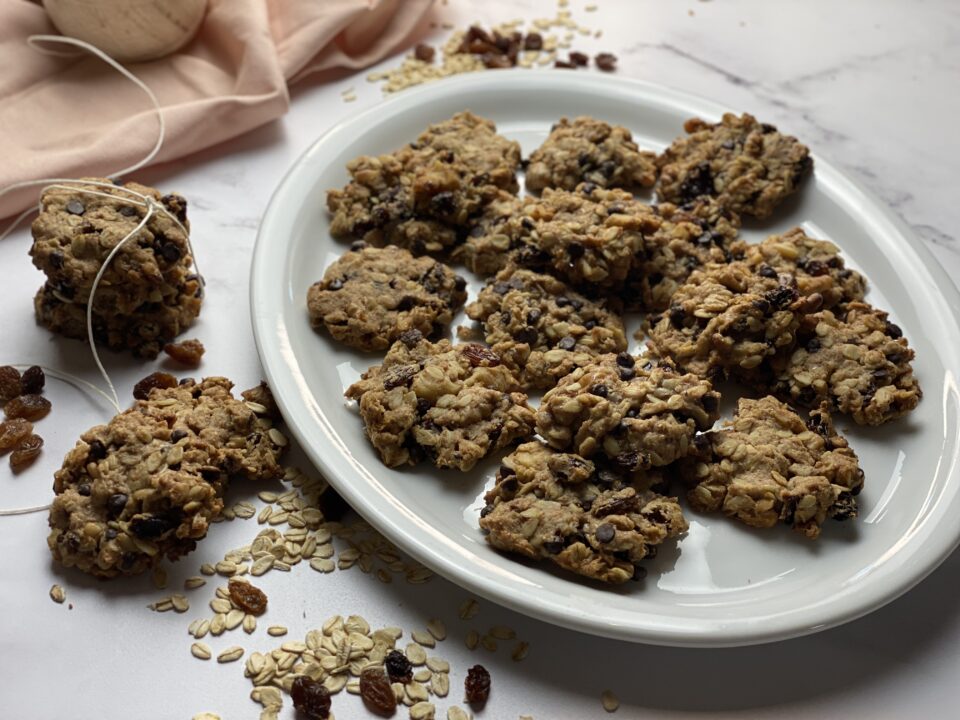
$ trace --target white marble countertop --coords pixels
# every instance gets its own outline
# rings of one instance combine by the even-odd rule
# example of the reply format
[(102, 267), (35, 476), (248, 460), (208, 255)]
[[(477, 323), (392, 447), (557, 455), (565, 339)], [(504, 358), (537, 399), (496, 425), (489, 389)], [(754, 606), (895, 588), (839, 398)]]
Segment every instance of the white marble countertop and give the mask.
[[(491, 670), (496, 690), (482, 718), (604, 718), (599, 693), (609, 687), (622, 701), (616, 718), (955, 717), (956, 683), (960, 670), (960, 612), (955, 597), (960, 574), (960, 557), (956, 554), (912, 592), (864, 619), (803, 639), (752, 648), (692, 650), (647, 647), (602, 640), (555, 628), (482, 603), (482, 614), (469, 626), (455, 617), (467, 593), (438, 578), (425, 585), (383, 584), (355, 569), (321, 577), (302, 567), (290, 575), (270, 572), (261, 583), (272, 599), (270, 622), (282, 622), (297, 636), (332, 614), (363, 614), (375, 626), (422, 627), (428, 617), (444, 617), (451, 634), (438, 651), (454, 665), (452, 701), (458, 701), (465, 668), (479, 661)], [(953, 196), (960, 148), (948, 132), (960, 114), (960, 97), (954, 92), (960, 67), (960, 5), (950, 0), (861, 0), (776, 3), (759, 0), (604, 0), (595, 13), (583, 13), (584, 0), (572, 2), (577, 19), (605, 30), (602, 38), (577, 38), (573, 46), (589, 51), (612, 51), (620, 57), (619, 74), (671, 85), (752, 113), (798, 136), (882, 197), (917, 231), (948, 270), (960, 272), (960, 256), (951, 228), (960, 219)], [(0, 519), (0, 554), (7, 568), (0, 589), (0, 705), (8, 718), (188, 718), (201, 711), (214, 711), (225, 719), (258, 717), (240, 664), (201, 663), (190, 657), (186, 624), (204, 612), (215, 582), (190, 595), (195, 608), (185, 615), (150, 613), (144, 605), (178, 588), (201, 564), (251, 540), (259, 528), (253, 520), (218, 524), (196, 553), (170, 568), (170, 588), (159, 592), (146, 579), (102, 585), (55, 569), (45, 548), (46, 516), (42, 514)], [(289, 115), (276, 123), (183, 161), (143, 172), (136, 180), (183, 193), (190, 201), (194, 240), (208, 284), (208, 297), (195, 332), (207, 346), (203, 373), (227, 375), (245, 388), (260, 379), (247, 306), (249, 263), (259, 218), (276, 184), (293, 160), (327, 127), (380, 100), (380, 89), (364, 81), (365, 72), (296, 87)], [(78, 342), (54, 339), (32, 322), (32, 296), (42, 280), (27, 258), (28, 232), (22, 229), (1, 243), (0, 362), (29, 362), (58, 367), (97, 380), (86, 350)], [(55, 412), (39, 426), (48, 443), (41, 462), (17, 478), (0, 465), (0, 506), (48, 502), (51, 474), (83, 428), (104, 420), (105, 408), (58, 383), (50, 385)], [(490, 0), (475, 4), (454, 1), (438, 10), (438, 20), (463, 24), (552, 15), (553, 0)], [(518, 664), (509, 658), (510, 642), (495, 653), (464, 648), (467, 627), (509, 624), (530, 644), (529, 656)], [(107, 363), (122, 395), (151, 369), (111, 354)], [(212, 642), (216, 651), (237, 643), (261, 649), (278, 645), (260, 629), (255, 636), (224, 636)], [(337, 718), (367, 717), (356, 698), (343, 693), (334, 698)], [(54, 581), (64, 586), (73, 609), (52, 603), (46, 594)], [(341, 91), (354, 86), (358, 101), (343, 103)], [(239, 490), (237, 499), (254, 496), (250, 487)]]

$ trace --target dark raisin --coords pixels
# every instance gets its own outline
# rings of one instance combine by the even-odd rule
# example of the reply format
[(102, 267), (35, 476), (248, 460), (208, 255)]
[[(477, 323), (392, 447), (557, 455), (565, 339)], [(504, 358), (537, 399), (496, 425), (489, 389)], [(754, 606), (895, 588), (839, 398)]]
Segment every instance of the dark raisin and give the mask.
[(585, 254), (585, 250), (582, 244), (575, 241), (568, 244), (567, 251), (571, 259), (576, 260), (580, 258)]
[(554, 63), (554, 68), (567, 69), (575, 69), (576, 65), (572, 62), (557, 59)]
[(331, 698), (329, 692), (322, 683), (312, 679), (308, 676), (302, 675), (295, 678), (291, 687), (291, 695), (296, 711), (302, 714), (306, 720), (327, 720), (330, 714), (331, 704)]
[(539, 33), (531, 32), (526, 35), (523, 42), (523, 49), (529, 51), (537, 51), (542, 49), (543, 45), (543, 41), (542, 37)]
[(760, 276), (773, 279), (777, 278), (777, 273), (774, 268), (767, 264), (763, 264), (758, 268), (757, 272)]
[(830, 510), (831, 516), (834, 519), (840, 521), (851, 519), (856, 517), (858, 513), (858, 503), (852, 493), (846, 492), (842, 492), (838, 497), (836, 501)]
[(361, 673), (359, 683), (360, 694), (366, 708), (377, 715), (388, 717), (395, 714), (397, 705), (396, 698), (387, 675), (381, 667), (367, 667)]
[(481, 510), (480, 514), (480, 518), (484, 518), (491, 513), (494, 509), (494, 504), (486, 504)]
[(576, 345), (576, 341), (573, 337), (569, 336), (565, 336), (558, 341), (557, 346), (559, 349), (568, 351), (573, 350)]
[(105, 445), (100, 440), (94, 439), (89, 444), (89, 448), (87, 458), (87, 462), (103, 459), (107, 454)]
[(764, 295), (764, 299), (775, 309), (782, 309), (786, 307), (796, 300), (798, 295), (797, 291), (793, 288), (781, 285), (777, 289), (769, 291)]
[(626, 352), (620, 352), (616, 357), (616, 362), (620, 367), (624, 367), (631, 368), (635, 366), (636, 361), (634, 357), (630, 354)]
[(625, 469), (630, 470), (635, 469), (641, 465), (641, 461), (642, 459), (639, 453), (632, 451), (625, 451), (615, 456), (614, 460), (617, 465)]
[(886, 321), (885, 330), (886, 328), (886, 334), (892, 338), (897, 339), (901, 338), (903, 335), (902, 329), (897, 325), (891, 322)]
[(565, 545), (564, 541), (561, 539), (544, 541), (543, 546), (544, 550), (551, 554), (559, 554), (564, 549)]
[(266, 611), (268, 602), (266, 594), (258, 588), (246, 582), (233, 581), (228, 584), (229, 594), (232, 602), (245, 612), (255, 616), (261, 615)]
[(21, 376), (20, 372), (16, 368), (9, 366), (0, 366), (0, 406), (12, 399), (17, 397), (23, 392)]
[(183, 197), (177, 194), (172, 193), (162, 196), (161, 202), (181, 223), (186, 221), (187, 209), (187, 200)]
[(417, 371), (416, 367), (412, 366), (400, 366), (392, 369), (383, 382), (384, 390), (388, 391), (398, 387), (409, 385)]
[(626, 381), (630, 381), (636, 377), (636, 372), (634, 368), (630, 367), (621, 367), (619, 371), (619, 375), (621, 380)]
[(27, 394), (15, 398), (7, 402), (4, 408), (5, 415), (8, 419), (21, 418), (33, 422), (43, 418), (50, 412), (51, 406), (50, 401), (40, 395), (34, 394)]
[(384, 663), (388, 675), (391, 682), (409, 683), (412, 679), (413, 673), (413, 666), (403, 652), (393, 650), (385, 656)]
[(464, 685), (465, 691), (465, 701), (471, 705), (478, 707), (482, 707), (487, 701), (489, 697), (491, 685), (491, 680), (489, 672), (483, 666), (478, 664), (470, 668), (466, 677)]
[(702, 397), (701, 402), (704, 410), (709, 414), (711, 414), (717, 411), (719, 407), (719, 393), (713, 392), (708, 392)]
[(15, 448), (19, 442), (30, 435), (33, 429), (32, 423), (22, 417), (0, 422), (0, 454), (5, 453)]
[(467, 286), (467, 282), (465, 278), (459, 275), (455, 275), (454, 280), (454, 287), (455, 291), (460, 292), (464, 291)]
[(824, 262), (813, 260), (807, 262), (803, 268), (805, 272), (812, 276), (822, 276), (829, 273), (830, 269)]
[(761, 123), (761, 129), (764, 134), (768, 134), (771, 133), (776, 132), (777, 128), (773, 125), (768, 123)]
[(106, 502), (106, 510), (110, 519), (114, 519), (120, 516), (124, 510), (128, 500), (128, 495), (121, 493), (117, 493), (109, 496)]
[(167, 343), (163, 349), (166, 354), (179, 363), (189, 367), (198, 367), (205, 350), (203, 345), (198, 339), (189, 339), (178, 343)]
[(168, 373), (160, 372), (155, 372), (139, 381), (135, 386), (133, 392), (134, 399), (144, 400), (148, 398), (152, 390), (157, 389), (167, 389), (176, 387), (178, 384), (176, 378)]
[(601, 384), (596, 384), (589, 388), (589, 393), (599, 397), (607, 398), (609, 391), (608, 386)]
[(175, 244), (171, 242), (168, 242), (161, 245), (160, 250), (161, 256), (170, 263), (175, 263), (182, 257), (182, 253), (179, 247)]
[[(640, 499), (635, 494), (630, 496), (620, 497), (595, 509), (595, 515), (599, 518), (614, 514), (621, 515), (632, 512), (638, 512), (640, 508)], [(598, 528), (598, 540), (599, 538), (599, 532), (600, 528)]]
[(576, 51), (569, 52), (569, 58), (571, 62), (578, 66), (584, 66), (588, 65), (589, 61), (589, 56), (584, 53)]
[(431, 198), (430, 203), (432, 211), (437, 214), (444, 215), (448, 215), (452, 213), (456, 210), (456, 202), (454, 194), (448, 191), (439, 193)]
[(418, 330), (413, 329), (402, 332), (398, 339), (408, 348), (411, 349), (417, 345), (423, 338), (422, 333)]
[(682, 201), (691, 201), (703, 195), (712, 195), (714, 192), (714, 181), (711, 167), (708, 162), (701, 162), (688, 174), (681, 184), (679, 190)]
[(22, 392), (26, 394), (37, 394), (41, 393), (45, 385), (45, 375), (43, 370), (38, 366), (32, 366), (25, 371), (21, 377)]
[(90, 497), (92, 490), (90, 483), (85, 482), (77, 485), (77, 490), (78, 494), (84, 497)]
[(75, 215), (83, 215), (85, 211), (85, 205), (78, 200), (72, 199), (66, 203), (65, 210), (69, 213)]
[(426, 63), (432, 63), (434, 59), (436, 51), (432, 46), (421, 43), (416, 46), (414, 53), (416, 59)]
[(492, 367), (500, 365), (500, 359), (498, 355), (490, 349), (478, 344), (472, 343), (464, 346), (461, 352), (473, 367), (484, 366)]
[(616, 534), (616, 529), (611, 523), (604, 523), (597, 527), (595, 534), (596, 539), (599, 543), (604, 544), (611, 542), (614, 538)]
[(188, 432), (179, 428), (172, 431), (170, 438), (171, 443), (176, 443), (188, 436)]
[(595, 56), (594, 61), (598, 69), (602, 71), (609, 72), (616, 70), (617, 57), (611, 53), (603, 52), (605, 53), (600, 53)]
[(529, 326), (525, 326), (514, 333), (514, 338), (517, 342), (531, 345), (537, 341), (538, 334), (535, 328)]
[(130, 522), (130, 530), (137, 537), (141, 539), (152, 539), (160, 537), (167, 532), (172, 530), (179, 524), (181, 517), (181, 512), (177, 510), (170, 510), (163, 513), (159, 513), (137, 517)]

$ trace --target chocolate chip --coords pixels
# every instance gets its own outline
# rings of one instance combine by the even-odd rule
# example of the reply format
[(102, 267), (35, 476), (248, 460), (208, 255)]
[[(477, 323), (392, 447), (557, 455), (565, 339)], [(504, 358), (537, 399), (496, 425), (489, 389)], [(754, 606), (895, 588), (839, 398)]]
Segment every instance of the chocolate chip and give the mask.
[(459, 275), (456, 275), (454, 279), (454, 287), (455, 291), (460, 292), (464, 291), (467, 287), (467, 283), (466, 279)]
[(135, 207), (128, 205), (123, 205), (118, 210), (119, 214), (125, 217), (139, 217), (139, 212)]
[(606, 385), (600, 384), (595, 384), (589, 388), (588, 392), (593, 395), (604, 398), (608, 397), (609, 389)]
[(771, 133), (776, 132), (777, 128), (773, 125), (768, 123), (761, 123), (761, 129), (764, 134), (768, 134)]
[(368, 244), (364, 241), (358, 240), (353, 242), (350, 246), (350, 251), (354, 252), (358, 252), (368, 247)]
[(715, 194), (714, 181), (711, 167), (709, 162), (700, 162), (687, 176), (680, 185), (679, 191), (682, 201), (691, 201), (701, 196)]
[(87, 462), (103, 459), (107, 454), (105, 445), (100, 440), (94, 439), (89, 444), (89, 448), (87, 458)]
[(492, 288), (495, 293), (499, 295), (504, 295), (511, 290), (511, 286), (505, 282), (497, 282), (493, 284)]
[(422, 416), (427, 413), (432, 406), (430, 401), (424, 398), (418, 398), (416, 406), (418, 414)]
[(571, 62), (578, 66), (587, 66), (589, 62), (589, 56), (581, 52), (575, 51), (569, 52), (569, 58)]
[(578, 242), (573, 241), (567, 246), (567, 251), (571, 259), (576, 260), (580, 258), (584, 255), (585, 251), (583, 245)]
[(721, 145), (722, 148), (726, 150), (730, 150), (734, 149), (735, 145), (735, 143), (731, 140), (725, 140)]
[(160, 251), (163, 258), (170, 262), (176, 262), (181, 258), (182, 254), (180, 248), (173, 243), (166, 243), (161, 246)]
[(618, 366), (625, 368), (631, 368), (635, 366), (636, 361), (633, 356), (626, 352), (620, 352), (616, 357), (616, 362)]
[(528, 312), (526, 320), (528, 325), (534, 325), (540, 320), (541, 316), (541, 311), (537, 309), (534, 309)]
[(636, 373), (634, 368), (621, 367), (619, 374), (621, 380), (626, 381), (632, 380), (636, 377)]
[(564, 549), (565, 545), (564, 541), (561, 539), (554, 539), (543, 543), (543, 548), (550, 554), (559, 554)]
[(62, 252), (58, 250), (56, 250), (51, 253), (50, 258), (50, 262), (52, 266), (56, 269), (62, 269), (64, 261), (64, 256)]
[(329, 290), (335, 291), (339, 290), (343, 288), (344, 282), (341, 278), (337, 278), (332, 281), (328, 284), (326, 289)]
[(557, 344), (557, 347), (562, 350), (573, 350), (576, 345), (576, 341), (573, 337), (569, 336), (565, 336), (561, 338)]
[(81, 483), (77, 489), (78, 494), (85, 497), (89, 497), (91, 494), (91, 487), (89, 483)]
[(590, 196), (598, 187), (595, 183), (591, 182), (584, 182), (580, 187), (581, 192), (585, 195)]
[(599, 543), (604, 544), (611, 542), (614, 538), (616, 534), (616, 529), (611, 523), (605, 523), (596, 528), (595, 535), (596, 539)]
[(454, 212), (456, 208), (456, 202), (455, 197), (452, 192), (442, 192), (432, 197), (430, 202), (431, 210), (435, 213), (442, 215), (448, 215)]
[(172, 431), (170, 438), (171, 443), (176, 443), (188, 436), (188, 432), (184, 430), (179, 428)]
[(85, 212), (85, 205), (78, 200), (72, 199), (66, 203), (65, 210), (69, 213), (75, 215), (83, 215)]
[(557, 59), (554, 63), (554, 68), (565, 69), (574, 69), (577, 67), (574, 63)]
[(903, 335), (902, 329), (897, 325), (891, 322), (886, 321), (885, 330), (886, 328), (886, 334), (892, 338), (897, 339), (901, 338)]
[(489, 515), (494, 509), (494, 504), (487, 504), (481, 509), (480, 513), (480, 517), (483, 518)]
[(777, 273), (774, 268), (767, 264), (761, 264), (756, 272), (763, 277), (775, 279), (777, 277)]
[(530, 326), (525, 326), (519, 330), (514, 334), (514, 338), (517, 342), (532, 345), (537, 340), (538, 336), (536, 329)]
[(717, 411), (719, 407), (719, 393), (713, 392), (709, 392), (702, 397), (701, 402), (704, 409), (709, 415)]

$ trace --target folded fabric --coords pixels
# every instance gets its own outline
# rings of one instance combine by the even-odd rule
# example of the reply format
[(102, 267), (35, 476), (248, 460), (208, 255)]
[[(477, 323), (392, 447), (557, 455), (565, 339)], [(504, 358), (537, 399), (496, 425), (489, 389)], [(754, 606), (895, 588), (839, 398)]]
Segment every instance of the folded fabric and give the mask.
[[(421, 22), (433, 0), (211, 0), (197, 36), (181, 50), (163, 59), (126, 66), (157, 94), (166, 124), (165, 143), (153, 162), (168, 161), (236, 136), (285, 114), (289, 104), (288, 84), (323, 70), (366, 67), (400, 48)], [(85, 53), (65, 58), (41, 54), (27, 45), (29, 35), (57, 33), (41, 6), (27, 0), (5, 0), (0, 7), (0, 117), (0, 189), (17, 182), (49, 177), (106, 176), (145, 157), (155, 142), (158, 130), (156, 113), (141, 90), (102, 61)], [(0, 217), (11, 215), (36, 202), (37, 189), (25, 189), (0, 197)]]

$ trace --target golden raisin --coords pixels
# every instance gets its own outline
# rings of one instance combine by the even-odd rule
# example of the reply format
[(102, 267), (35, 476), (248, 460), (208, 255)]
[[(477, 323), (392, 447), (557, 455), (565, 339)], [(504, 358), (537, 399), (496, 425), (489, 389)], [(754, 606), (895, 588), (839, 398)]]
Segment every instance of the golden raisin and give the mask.
[(169, 343), (164, 346), (164, 352), (174, 360), (179, 363), (189, 367), (198, 367), (205, 350), (203, 345), (198, 339), (189, 339), (178, 343)]
[(291, 687), (291, 696), (296, 710), (307, 720), (327, 720), (330, 714), (331, 700), (329, 692), (323, 684), (305, 675), (295, 677)]
[(22, 394), (21, 376), (19, 371), (15, 368), (11, 366), (0, 366), (0, 407), (8, 401)]
[(157, 388), (166, 389), (176, 387), (178, 383), (174, 376), (163, 372), (155, 372), (139, 381), (135, 386), (133, 392), (134, 399), (144, 400), (148, 398), (152, 390)]
[(50, 412), (51, 406), (50, 401), (40, 395), (32, 394), (18, 396), (10, 401), (3, 408), (8, 419), (21, 418), (31, 421), (35, 421), (43, 418)]
[(0, 423), (0, 455), (12, 449), (24, 438), (31, 434), (33, 428), (32, 423), (22, 418), (17, 418)]
[(239, 608), (252, 615), (258, 616), (263, 614), (266, 610), (267, 606), (267, 596), (259, 589), (248, 583), (240, 582), (230, 582), (228, 586), (231, 599)]
[(14, 473), (18, 473), (33, 463), (40, 454), (44, 441), (40, 436), (32, 434), (20, 440), (10, 457), (10, 465)]
[(387, 675), (381, 667), (367, 667), (361, 673), (359, 684), (361, 697), (368, 710), (384, 717), (389, 717), (395, 714), (397, 705), (394, 693)]

